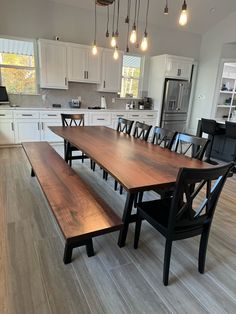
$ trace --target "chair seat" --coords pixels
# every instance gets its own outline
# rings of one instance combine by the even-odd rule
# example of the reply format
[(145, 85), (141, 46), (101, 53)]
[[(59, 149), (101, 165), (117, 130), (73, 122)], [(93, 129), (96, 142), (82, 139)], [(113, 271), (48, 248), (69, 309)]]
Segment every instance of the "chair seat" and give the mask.
[[(138, 209), (145, 220), (147, 220), (151, 225), (157, 229), (164, 235), (166, 235), (168, 226), (172, 197), (166, 198), (150, 201), (139, 203), (137, 205)], [(175, 227), (173, 235), (173, 239), (180, 239), (182, 238), (181, 234), (183, 234), (186, 239), (188, 233), (190, 238), (191, 236), (200, 234), (202, 230), (202, 225), (204, 221), (207, 223), (210, 221), (206, 220), (206, 215), (201, 215), (203, 216), (194, 223), (190, 224), (188, 219), (184, 220), (184, 216), (181, 220), (181, 224), (176, 223), (176, 227)], [(190, 214), (193, 216), (195, 215), (195, 211), (191, 210)], [(189, 215), (189, 210), (188, 213)]]

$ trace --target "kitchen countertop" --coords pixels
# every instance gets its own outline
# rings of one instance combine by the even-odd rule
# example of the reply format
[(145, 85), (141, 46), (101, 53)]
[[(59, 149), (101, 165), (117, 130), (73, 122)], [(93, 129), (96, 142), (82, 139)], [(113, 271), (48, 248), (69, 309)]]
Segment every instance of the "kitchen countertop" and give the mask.
[(59, 111), (63, 110), (70, 111), (79, 111), (98, 112), (141, 112), (147, 112), (145, 111), (151, 112), (155, 112), (158, 110), (146, 109), (128, 109), (130, 110), (122, 109), (97, 109), (79, 108), (61, 107), (62, 108), (44, 107), (25, 107), (21, 106), (17, 107), (6, 105), (0, 105), (0, 110), (28, 110), (43, 111), (45, 110), (50, 111), (48, 110)]

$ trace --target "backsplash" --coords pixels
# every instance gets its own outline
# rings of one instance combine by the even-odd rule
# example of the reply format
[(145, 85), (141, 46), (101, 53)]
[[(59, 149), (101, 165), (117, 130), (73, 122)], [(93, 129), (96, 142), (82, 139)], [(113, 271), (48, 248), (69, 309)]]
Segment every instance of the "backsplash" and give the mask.
[[(70, 100), (76, 98), (80, 95), (82, 101), (81, 108), (85, 109), (89, 106), (100, 106), (101, 98), (103, 95), (106, 99), (107, 107), (109, 109), (125, 109), (126, 100), (117, 98), (117, 94), (113, 93), (107, 93), (97, 92), (97, 84), (75, 83), (69, 83), (69, 89), (67, 90), (41, 89), (40, 90), (40, 95), (16, 95), (10, 94), (9, 96), (11, 104), (17, 105), (21, 107), (30, 107), (28, 108), (37, 107), (50, 107), (54, 104), (61, 104), (65, 108), (69, 106), (68, 103)], [(45, 95), (45, 100), (44, 102), (41, 95)], [(113, 98), (115, 98), (115, 103), (111, 103)]]

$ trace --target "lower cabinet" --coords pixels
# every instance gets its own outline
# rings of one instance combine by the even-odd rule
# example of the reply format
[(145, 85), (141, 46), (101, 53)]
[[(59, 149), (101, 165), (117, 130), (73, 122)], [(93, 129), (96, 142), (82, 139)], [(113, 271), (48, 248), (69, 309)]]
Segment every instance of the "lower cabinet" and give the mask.
[(40, 123), (38, 120), (22, 119), (23, 120), (18, 120), (15, 122), (16, 130), (16, 143), (26, 142), (33, 141), (40, 141), (41, 138), (40, 133)]
[[(61, 113), (83, 113), (85, 116), (85, 125), (88, 126), (106, 126), (115, 129), (117, 128), (118, 118), (120, 117), (131, 120), (143, 122), (153, 126), (157, 125), (156, 124), (157, 112), (145, 111), (147, 112), (135, 111), (97, 111), (93, 112), (89, 111), (62, 111), (46, 110), (42, 111), (21, 109), (23, 110), (13, 110), (11, 109), (7, 110), (0, 110), (0, 145), (19, 144), (22, 142), (33, 141), (63, 142), (63, 139), (53, 133), (49, 128), (49, 126), (61, 126)], [(133, 133), (133, 129), (131, 133)]]

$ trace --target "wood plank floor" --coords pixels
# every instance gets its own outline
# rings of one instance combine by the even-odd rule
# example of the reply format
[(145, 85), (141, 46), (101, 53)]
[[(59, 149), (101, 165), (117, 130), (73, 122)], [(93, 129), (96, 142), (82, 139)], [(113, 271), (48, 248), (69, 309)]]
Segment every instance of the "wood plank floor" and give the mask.
[[(118, 232), (99, 237), (94, 240), (95, 256), (88, 259), (85, 248), (74, 249), (73, 263), (65, 266), (62, 261), (64, 243), (63, 239), (45, 200), (36, 179), (30, 177), (30, 168), (22, 148), (0, 148), (0, 306), (0, 314), (61, 313), (65, 314), (76, 313), (209, 313), (236, 313), (236, 178), (228, 179), (217, 209), (210, 236), (205, 275), (200, 275), (197, 270), (197, 262), (199, 237), (175, 242), (172, 253), (170, 277), (170, 286), (164, 287), (162, 283), (162, 277), (164, 246), (164, 238), (147, 224), (143, 224), (139, 250), (133, 250), (133, 225), (130, 229), (126, 247), (120, 249), (117, 245)], [(113, 190), (114, 181), (110, 176), (107, 183), (102, 178), (102, 172), (97, 165), (94, 174), (89, 167), (89, 159), (83, 164), (79, 161), (74, 163), (74, 167), (93, 188), (106, 199), (108, 203), (117, 213), (121, 214), (124, 206), (125, 196)], [(62, 146), (55, 146), (55, 150), (62, 151)]]

